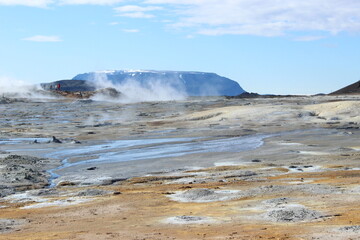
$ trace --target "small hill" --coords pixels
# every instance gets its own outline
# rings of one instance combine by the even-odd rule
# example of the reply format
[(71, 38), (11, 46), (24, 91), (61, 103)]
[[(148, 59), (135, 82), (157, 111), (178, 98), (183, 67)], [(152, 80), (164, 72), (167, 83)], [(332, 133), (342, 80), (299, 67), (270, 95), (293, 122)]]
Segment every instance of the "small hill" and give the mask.
[(78, 92), (76, 91), (82, 92), (91, 91), (95, 91), (96, 89), (91, 82), (83, 80), (59, 80), (57, 81), (56, 81), (48, 83), (42, 83), (41, 86), (44, 90), (55, 90), (57, 85), (60, 84), (60, 89), (61, 91)]
[(331, 93), (329, 94), (331, 95), (348, 94), (360, 94), (360, 81), (358, 81), (354, 83), (343, 88), (338, 90)]

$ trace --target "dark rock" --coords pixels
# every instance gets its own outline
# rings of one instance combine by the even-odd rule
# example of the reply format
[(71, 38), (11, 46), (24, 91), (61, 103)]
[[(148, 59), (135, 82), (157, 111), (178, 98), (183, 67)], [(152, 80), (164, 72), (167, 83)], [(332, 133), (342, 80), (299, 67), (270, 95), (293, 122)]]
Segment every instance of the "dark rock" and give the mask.
[(262, 161), (258, 159), (255, 159), (250, 161), (256, 163), (261, 162)]
[(62, 143), (62, 141), (61, 141), (54, 136), (52, 138), (52, 142), (55, 143)]

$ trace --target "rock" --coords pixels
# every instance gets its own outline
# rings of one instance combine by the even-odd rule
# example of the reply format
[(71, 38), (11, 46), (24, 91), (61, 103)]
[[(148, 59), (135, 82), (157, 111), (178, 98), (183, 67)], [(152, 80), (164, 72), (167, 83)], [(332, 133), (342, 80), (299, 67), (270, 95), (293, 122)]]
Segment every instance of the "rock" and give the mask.
[(85, 170), (91, 170), (89, 171), (95, 170), (98, 168), (96, 167), (90, 167)]
[(256, 163), (263, 162), (261, 160), (255, 159), (250, 161)]
[(62, 141), (61, 141), (54, 136), (52, 138), (52, 142), (55, 143), (62, 143)]

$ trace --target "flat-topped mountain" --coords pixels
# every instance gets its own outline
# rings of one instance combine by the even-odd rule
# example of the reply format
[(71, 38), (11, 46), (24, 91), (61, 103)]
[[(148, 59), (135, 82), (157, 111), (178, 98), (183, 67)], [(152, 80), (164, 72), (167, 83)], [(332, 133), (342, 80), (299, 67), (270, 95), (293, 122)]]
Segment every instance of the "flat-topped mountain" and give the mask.
[(115, 70), (111, 71), (92, 72), (80, 74), (74, 77), (73, 80), (86, 80), (97, 84), (109, 81), (113, 84), (118, 85), (133, 82), (143, 87), (153, 87), (154, 85), (171, 87), (184, 92), (189, 96), (234, 96), (243, 93), (244, 91), (237, 82), (225, 77), (220, 76), (214, 73), (183, 71), (159, 71), (137, 70)]

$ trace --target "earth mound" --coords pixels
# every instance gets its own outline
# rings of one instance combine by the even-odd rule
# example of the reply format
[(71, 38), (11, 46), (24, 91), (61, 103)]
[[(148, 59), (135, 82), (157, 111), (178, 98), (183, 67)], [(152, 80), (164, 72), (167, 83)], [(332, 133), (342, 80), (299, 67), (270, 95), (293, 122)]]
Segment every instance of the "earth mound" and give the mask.
[(330, 95), (349, 94), (360, 94), (360, 81), (358, 81), (354, 83), (345, 87), (334, 92), (330, 93)]

